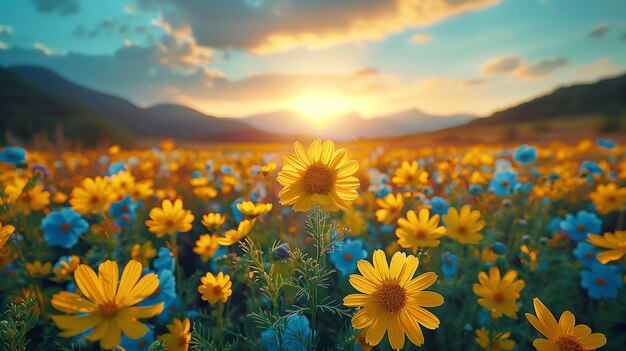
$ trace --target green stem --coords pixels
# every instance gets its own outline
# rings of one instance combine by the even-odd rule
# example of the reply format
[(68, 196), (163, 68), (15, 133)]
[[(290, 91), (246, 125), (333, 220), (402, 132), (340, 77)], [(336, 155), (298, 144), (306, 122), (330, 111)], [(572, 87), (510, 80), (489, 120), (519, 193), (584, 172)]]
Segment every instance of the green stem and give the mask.
[(219, 301), (218, 317), (219, 329), (219, 349), (222, 350), (223, 348), (224, 341), (223, 322), (224, 303), (221, 301)]
[[(171, 237), (171, 243), (174, 256), (175, 264), (176, 287), (180, 297), (181, 302), (184, 304), (184, 290), (182, 284), (183, 277), (182, 276), (182, 271), (181, 266), (179, 260), (179, 250), (177, 242), (177, 233), (173, 233)], [(181, 310), (185, 310), (182, 307)]]

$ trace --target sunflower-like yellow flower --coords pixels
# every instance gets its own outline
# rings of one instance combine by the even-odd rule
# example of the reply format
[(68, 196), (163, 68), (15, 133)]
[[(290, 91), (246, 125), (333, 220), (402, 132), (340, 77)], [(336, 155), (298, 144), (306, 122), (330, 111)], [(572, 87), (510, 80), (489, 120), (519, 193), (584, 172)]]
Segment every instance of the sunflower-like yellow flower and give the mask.
[(360, 166), (356, 160), (348, 160), (347, 152), (344, 148), (335, 149), (334, 143), (329, 140), (322, 142), (318, 139), (311, 143), (307, 151), (299, 142), (294, 143), (295, 154), (284, 155), (284, 165), (277, 177), (278, 182), (284, 187), (278, 194), (282, 205), (293, 205), (293, 210), (298, 212), (303, 211), (308, 211), (313, 204), (319, 204), (324, 211), (331, 211), (346, 210), (358, 196), (357, 190), (360, 184), (358, 179), (353, 176)]
[(11, 225), (4, 225), (4, 227), (0, 221), (0, 248), (2, 248), (14, 232), (15, 231), (15, 227)]
[(215, 304), (219, 301), (225, 303), (232, 294), (232, 283), (229, 275), (225, 275), (220, 271), (215, 277), (212, 273), (208, 272), (205, 276), (201, 278), (201, 284), (198, 288), (198, 291), (201, 295), (201, 299), (210, 303), (211, 304)]
[(49, 262), (43, 264), (39, 261), (37, 261), (30, 263), (31, 262), (25, 264), (25, 268), (30, 277), (35, 278), (41, 278), (47, 276), (50, 272), (52, 268), (52, 264)]
[(626, 205), (626, 187), (618, 188), (615, 183), (610, 183), (605, 185), (601, 184), (597, 185), (595, 192), (591, 193), (589, 196), (600, 214), (606, 214), (615, 211), (623, 210)]
[(229, 246), (234, 244), (238, 242), (244, 238), (250, 231), (255, 223), (255, 219), (250, 220), (244, 220), (239, 223), (237, 230), (232, 229), (225, 232), (225, 237), (216, 238), (219, 245)]
[(468, 204), (462, 207), (460, 213), (455, 207), (450, 207), (446, 215), (441, 217), (447, 228), (446, 235), (462, 244), (477, 244), (483, 239), (483, 235), (479, 232), (485, 227), (485, 222), (480, 219), (481, 215), (478, 210), (472, 210)]
[(375, 213), (378, 222), (385, 224), (390, 224), (393, 220), (399, 216), (404, 206), (404, 196), (400, 193), (395, 194), (390, 193), (381, 199), (377, 199), (376, 202), (380, 208)]
[(429, 174), (424, 170), (419, 168), (417, 160), (410, 163), (404, 160), (400, 167), (396, 168), (392, 181), (397, 187), (417, 187), (428, 183), (428, 178)]
[(609, 250), (598, 253), (597, 258), (601, 263), (605, 264), (609, 262), (619, 260), (626, 255), (626, 231), (619, 231), (619, 230), (612, 233), (606, 233), (602, 236), (592, 234), (588, 234), (587, 239), (589, 242), (598, 247), (604, 248)]
[(115, 200), (115, 195), (114, 190), (108, 179), (101, 177), (96, 177), (95, 179), (89, 178), (84, 179), (80, 186), (74, 188), (71, 193), (70, 204), (74, 210), (84, 215), (87, 214), (96, 214), (102, 211), (107, 211), (111, 203), (111, 202)]
[(479, 284), (473, 284), (472, 291), (479, 296), (478, 304), (490, 311), (493, 318), (499, 318), (505, 315), (511, 318), (516, 318), (516, 314), (519, 308), (516, 302), (520, 297), (520, 292), (525, 286), (525, 282), (521, 279), (517, 280), (518, 272), (514, 270), (510, 270), (502, 277), (498, 267), (491, 267), (488, 275), (484, 272), (479, 272), (478, 276)]
[(557, 322), (554, 316), (549, 310), (538, 298), (534, 298), (533, 302), (536, 316), (530, 313), (526, 313), (526, 317), (536, 330), (548, 339), (538, 338), (534, 340), (533, 345), (538, 351), (591, 351), (599, 348), (606, 344), (606, 337), (600, 333), (591, 333), (591, 329), (585, 324), (575, 325), (575, 317), (570, 311), (564, 311)]
[(193, 248), (193, 252), (200, 256), (201, 262), (208, 262), (209, 258), (213, 257), (219, 246), (218, 242), (218, 238), (217, 234), (202, 234), (199, 238), (195, 243), (197, 245)]
[(184, 210), (182, 200), (178, 199), (173, 203), (167, 199), (162, 202), (162, 208), (152, 208), (149, 214), (150, 218), (145, 223), (148, 227), (150, 232), (155, 233), (157, 237), (162, 237), (166, 234), (173, 235), (177, 232), (189, 232), (192, 228), (192, 223), (195, 217), (192, 215), (190, 210)]
[(509, 351), (515, 349), (515, 342), (512, 340), (508, 340), (511, 334), (510, 332), (503, 332), (505, 333), (495, 332), (491, 333), (484, 327), (475, 331), (477, 336), (475, 340), (478, 345), (484, 350), (491, 351)]
[(226, 216), (224, 216), (218, 213), (209, 213), (205, 215), (204, 215), (202, 219), (202, 224), (212, 233), (218, 230), (225, 221), (226, 220)]
[[(8, 203), (14, 203), (17, 212), (27, 215), (31, 213), (31, 211), (38, 211), (43, 209), (50, 204), (50, 193), (44, 190), (43, 186), (39, 184), (36, 184), (26, 191), (24, 189), (28, 183), (28, 180), (23, 178), (15, 178), (13, 182), (6, 185), (4, 191), (7, 196)], [(2, 202), (0, 198), (0, 205)]]
[(277, 166), (275, 162), (270, 162), (267, 164), (262, 166), (261, 169), (260, 174), (264, 177), (266, 177), (277, 169)]
[(163, 335), (162, 339), (164, 342), (166, 350), (171, 351), (188, 351), (189, 345), (191, 338), (190, 327), (191, 327), (189, 318), (186, 318), (182, 321), (175, 319), (171, 322), (173, 323), (167, 325), (168, 333)]
[(142, 244), (137, 243), (132, 246), (131, 251), (131, 255), (132, 259), (139, 261), (144, 267), (148, 267), (150, 260), (156, 256), (157, 250), (153, 246), (152, 241), (147, 241)]
[(424, 343), (424, 337), (420, 325), (432, 330), (436, 329), (439, 325), (439, 319), (423, 307), (436, 307), (442, 305), (445, 299), (438, 293), (424, 290), (434, 284), (438, 276), (431, 271), (413, 278), (419, 264), (419, 258), (399, 252), (394, 253), (389, 266), (384, 251), (376, 250), (373, 255), (373, 266), (367, 260), (361, 260), (356, 264), (361, 274), (351, 274), (350, 279), (350, 284), (361, 293), (348, 295), (344, 299), (344, 305), (350, 307), (362, 307), (352, 318), (352, 325), (357, 329), (368, 328), (365, 338), (366, 343), (372, 346), (378, 345), (387, 332), (391, 348), (398, 350), (403, 348), (406, 334), (412, 343), (419, 346)]
[(247, 216), (256, 217), (263, 214), (267, 213), (271, 210), (273, 206), (271, 203), (263, 204), (264, 203), (255, 204), (250, 201), (245, 201), (237, 204), (237, 209), (245, 215)]
[(72, 255), (67, 262), (63, 261), (60, 262), (60, 266), (53, 269), (55, 276), (52, 280), (59, 281), (67, 279), (71, 279), (72, 275), (78, 267), (80, 263), (80, 259), (77, 255)]
[(129, 171), (120, 171), (110, 177), (110, 181), (111, 185), (114, 190), (116, 200), (122, 200), (123, 198), (131, 193), (135, 186), (135, 179)]
[(439, 239), (446, 233), (446, 228), (439, 225), (439, 214), (430, 215), (429, 209), (420, 209), (419, 216), (412, 210), (408, 211), (405, 218), (398, 219), (398, 223), (399, 227), (396, 229), (395, 233), (398, 238), (398, 243), (402, 248), (407, 249), (412, 248), (416, 250), (421, 247), (437, 247), (440, 243)]
[(115, 347), (120, 341), (123, 334), (131, 338), (143, 337), (149, 328), (137, 320), (141, 318), (150, 318), (162, 312), (164, 306), (162, 302), (158, 304), (149, 306), (134, 306), (148, 297), (155, 292), (160, 284), (156, 274), (150, 273), (142, 277), (142, 266), (139, 262), (132, 260), (127, 264), (119, 280), (119, 267), (116, 262), (108, 260), (100, 264), (97, 276), (92, 268), (85, 264), (79, 265), (74, 274), (76, 283), (83, 296), (74, 293), (63, 291), (54, 295), (51, 301), (52, 306), (58, 310), (69, 315), (51, 315), (57, 327), (63, 331), (59, 335), (65, 337), (71, 337), (93, 329), (85, 338), (92, 342), (99, 341), (101, 347), (107, 349)]

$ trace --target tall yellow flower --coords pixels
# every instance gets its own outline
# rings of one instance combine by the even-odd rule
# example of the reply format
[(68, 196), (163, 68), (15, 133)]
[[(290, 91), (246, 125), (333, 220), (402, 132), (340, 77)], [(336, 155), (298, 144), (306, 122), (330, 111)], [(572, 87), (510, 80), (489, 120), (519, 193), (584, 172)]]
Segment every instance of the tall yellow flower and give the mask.
[(4, 225), (4, 227), (0, 221), (0, 248), (2, 248), (8, 240), (15, 230), (15, 227), (11, 225)]
[(441, 306), (445, 300), (439, 293), (423, 290), (433, 285), (437, 278), (436, 274), (432, 272), (425, 273), (413, 278), (419, 264), (418, 257), (399, 252), (394, 253), (389, 266), (383, 250), (376, 250), (373, 255), (373, 266), (367, 260), (361, 260), (356, 264), (361, 274), (351, 274), (350, 279), (350, 284), (361, 293), (348, 295), (344, 299), (344, 305), (350, 307), (363, 307), (352, 317), (352, 323), (355, 329), (368, 328), (365, 338), (366, 343), (372, 346), (378, 345), (387, 332), (391, 347), (396, 350), (403, 349), (406, 334), (412, 343), (419, 346), (424, 343), (424, 336), (421, 330), (420, 325), (432, 330), (436, 329), (439, 325), (439, 320), (435, 315), (423, 308)]
[(51, 303), (56, 309), (70, 315), (52, 315), (51, 317), (59, 329), (63, 330), (59, 336), (70, 337), (83, 333), (89, 329), (94, 328), (86, 338), (90, 342), (99, 341), (101, 347), (107, 349), (115, 347), (120, 341), (123, 333), (131, 338), (138, 338), (143, 336), (149, 329), (137, 320), (141, 318), (150, 318), (162, 312), (164, 307), (163, 303), (150, 306), (134, 306), (155, 292), (160, 284), (156, 274), (150, 273), (142, 277), (142, 264), (132, 259), (126, 266), (122, 274), (121, 281), (119, 277), (119, 269), (116, 261), (106, 261), (99, 266), (98, 275), (87, 265), (82, 264), (75, 270), (75, 281), (83, 296), (65, 291), (55, 294), (52, 298)]
[(80, 263), (80, 258), (74, 255), (70, 256), (67, 262), (63, 260), (59, 262), (59, 266), (53, 269), (55, 276), (52, 280), (59, 281), (69, 279), (71, 279), (71, 276), (75, 271), (78, 267)]
[(460, 213), (455, 207), (450, 207), (446, 215), (444, 215), (442, 219), (447, 228), (446, 235), (462, 244), (477, 244), (483, 239), (483, 235), (479, 232), (485, 227), (485, 222), (480, 219), (481, 215), (478, 210), (472, 210), (468, 204), (462, 207)]
[(405, 249), (412, 248), (416, 250), (420, 247), (437, 247), (440, 243), (439, 239), (446, 233), (446, 228), (439, 225), (439, 215), (435, 214), (431, 218), (429, 209), (421, 209), (418, 216), (415, 212), (411, 210), (406, 213), (407, 217), (398, 219), (398, 227), (395, 232), (398, 239), (398, 244)]
[(148, 227), (150, 232), (155, 233), (157, 237), (162, 237), (166, 234), (173, 235), (177, 232), (189, 232), (192, 228), (192, 223), (195, 217), (192, 215), (190, 210), (184, 210), (182, 200), (178, 199), (173, 203), (167, 199), (162, 202), (162, 208), (152, 208), (149, 214), (150, 218), (145, 223)]
[(198, 288), (198, 291), (201, 295), (201, 300), (207, 301), (211, 304), (215, 304), (219, 301), (225, 303), (232, 294), (230, 276), (224, 274), (220, 271), (215, 277), (212, 273), (208, 272), (205, 276), (201, 278), (201, 284)]
[(390, 193), (381, 199), (377, 199), (376, 202), (380, 209), (375, 212), (376, 217), (378, 222), (385, 224), (390, 224), (393, 220), (399, 216), (404, 206), (404, 196), (400, 193), (395, 194)]
[(190, 325), (190, 321), (187, 317), (183, 321), (177, 320), (179, 319), (174, 319), (171, 324), (167, 325), (168, 333), (163, 336), (163, 340), (168, 351), (187, 351), (189, 347), (190, 339), (191, 341)]
[(264, 203), (255, 204), (250, 201), (245, 201), (237, 204), (237, 209), (245, 215), (247, 216), (256, 217), (263, 214), (268, 213), (272, 208), (272, 203), (262, 204)]
[(255, 219), (250, 220), (244, 220), (238, 224), (238, 229), (234, 230), (234, 229), (229, 230), (225, 233), (225, 237), (221, 238), (217, 238), (217, 243), (220, 245), (229, 246), (234, 244), (238, 242), (246, 236), (250, 231), (255, 223)]
[(612, 261), (616, 261), (622, 258), (626, 253), (626, 231), (619, 231), (619, 230), (614, 233), (606, 233), (602, 236), (592, 234), (588, 234), (587, 240), (597, 247), (605, 248), (610, 250), (598, 253), (597, 258), (601, 263), (605, 264)]
[(43, 209), (50, 204), (50, 193), (44, 190), (43, 186), (39, 184), (35, 184), (33, 187), (26, 191), (23, 191), (28, 182), (25, 178), (15, 178), (13, 182), (6, 185), (4, 191), (7, 196), (8, 202), (15, 204), (16, 211), (26, 215), (30, 214), (31, 211), (38, 211)]
[(601, 184), (597, 185), (596, 191), (590, 194), (591, 199), (600, 214), (606, 214), (615, 211), (623, 210), (626, 205), (626, 187), (618, 188), (615, 183), (610, 183), (605, 185)]
[(518, 272), (514, 270), (510, 270), (502, 278), (498, 267), (491, 267), (489, 271), (489, 276), (484, 272), (479, 272), (478, 276), (479, 284), (473, 284), (472, 291), (479, 296), (478, 304), (490, 311), (493, 318), (501, 318), (503, 314), (512, 318), (516, 318), (516, 314), (519, 308), (516, 302), (520, 297), (520, 292), (525, 286), (525, 282), (521, 279), (517, 280)]
[(42, 262), (40, 261), (36, 261), (31, 263), (29, 262), (25, 264), (25, 268), (31, 278), (42, 278), (48, 275), (50, 272), (52, 268), (52, 264), (49, 262), (42, 264)]
[(225, 222), (226, 218), (226, 217), (218, 213), (209, 213), (205, 215), (204, 215), (202, 219), (202, 224), (212, 233), (213, 233)]
[(417, 160), (410, 163), (406, 161), (403, 161), (402, 165), (396, 169), (392, 181), (396, 186), (401, 187), (417, 187), (424, 184), (428, 183), (428, 178), (429, 174), (425, 171), (419, 168)]
[(293, 211), (308, 211), (312, 204), (319, 204), (324, 211), (331, 211), (346, 210), (358, 196), (357, 190), (360, 184), (358, 179), (352, 175), (359, 169), (358, 161), (348, 159), (347, 152), (344, 148), (335, 149), (334, 143), (329, 140), (322, 142), (318, 138), (310, 144), (308, 150), (298, 142), (294, 143), (295, 154), (284, 155), (284, 165), (277, 177), (278, 182), (284, 187), (278, 194), (282, 205), (293, 205)]
[(144, 267), (148, 267), (150, 260), (156, 256), (157, 250), (153, 246), (152, 241), (147, 241), (142, 244), (137, 243), (132, 246), (131, 251), (131, 255), (132, 259), (139, 261)]
[(484, 350), (491, 351), (509, 351), (515, 349), (515, 342), (512, 340), (508, 340), (511, 334), (510, 332), (506, 332), (502, 333), (498, 332), (490, 332), (484, 327), (475, 331), (477, 336), (475, 340), (478, 345)]
[(74, 210), (84, 215), (87, 214), (96, 214), (102, 211), (108, 210), (111, 202), (115, 200), (115, 195), (114, 190), (110, 183), (106, 178), (100, 177), (96, 177), (95, 179), (89, 178), (84, 179), (80, 186), (76, 187), (72, 190), (70, 202), (71, 205)]
[(534, 298), (533, 302), (536, 316), (530, 313), (526, 313), (526, 317), (536, 330), (548, 339), (538, 338), (534, 340), (533, 345), (538, 351), (591, 351), (599, 348), (606, 344), (606, 337), (600, 333), (591, 333), (591, 329), (587, 326), (583, 324), (575, 325), (575, 317), (570, 311), (564, 311), (557, 322), (554, 316), (542, 302), (538, 298)]
[(200, 256), (201, 262), (207, 262), (215, 253), (219, 247), (217, 234), (202, 234), (199, 238), (195, 243), (197, 245), (193, 248), (193, 252)]

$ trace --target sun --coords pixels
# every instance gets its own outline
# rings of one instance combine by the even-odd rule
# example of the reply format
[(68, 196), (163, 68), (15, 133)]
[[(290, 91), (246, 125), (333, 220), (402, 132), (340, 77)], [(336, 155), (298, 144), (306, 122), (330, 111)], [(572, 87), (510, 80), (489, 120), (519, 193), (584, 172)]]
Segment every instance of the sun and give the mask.
[(289, 104), (289, 108), (310, 119), (318, 121), (345, 113), (353, 109), (353, 104), (349, 99), (335, 94), (320, 92), (308, 92), (299, 96)]

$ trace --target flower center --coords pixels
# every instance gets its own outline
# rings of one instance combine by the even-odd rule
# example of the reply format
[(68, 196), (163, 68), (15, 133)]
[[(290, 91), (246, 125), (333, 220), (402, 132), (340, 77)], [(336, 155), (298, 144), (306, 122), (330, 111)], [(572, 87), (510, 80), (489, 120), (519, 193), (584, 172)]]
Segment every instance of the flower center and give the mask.
[(127, 212), (129, 211), (129, 207), (126, 205), (125, 205), (121, 207), (121, 211), (123, 212)]
[(583, 225), (579, 225), (575, 228), (580, 232), (584, 232), (586, 231), (586, 227)]
[(327, 167), (320, 165), (315, 164), (309, 166), (306, 170), (304, 174), (302, 179), (304, 187), (305, 192), (309, 194), (326, 194), (330, 192), (333, 186), (334, 181), (333, 176), (331, 172)]
[(119, 307), (114, 301), (108, 301), (98, 306), (100, 310), (102, 316), (106, 318), (111, 317), (116, 315), (120, 308)]
[(166, 227), (170, 227), (174, 226), (174, 224), (173, 220), (169, 219), (165, 221), (165, 223)]
[(61, 231), (65, 232), (69, 232), (72, 228), (70, 224), (69, 223), (66, 223), (62, 224), (60, 228), (61, 230)]
[(420, 239), (424, 239), (426, 237), (426, 233), (422, 230), (418, 230), (416, 233), (417, 238)]
[(392, 314), (401, 310), (405, 306), (407, 298), (406, 290), (395, 282), (391, 282), (389, 283), (385, 283), (379, 288), (378, 293), (378, 301), (382, 308)]
[(464, 225), (460, 225), (458, 228), (458, 232), (461, 234), (467, 234), (467, 230), (468, 231), (466, 226)]
[(147, 346), (147, 342), (144, 338), (144, 340), (140, 340), (138, 344), (139, 348), (145, 348), (146, 344)]
[(604, 286), (606, 282), (604, 278), (598, 278), (596, 281), (597, 285)]
[(453, 261), (452, 263), (452, 259), (448, 258), (444, 258), (446, 259), (444, 260), (447, 265), (452, 265)]
[(352, 257), (353, 258), (351, 254), (349, 253), (345, 253), (343, 257), (346, 262), (348, 262), (352, 261)]
[(561, 336), (557, 338), (556, 342), (559, 347), (561, 351), (584, 351), (584, 347), (582, 344), (575, 336), (571, 335), (564, 335), (566, 336)]
[(503, 181), (502, 184), (503, 187), (508, 187), (509, 186), (509, 182), (507, 181)]
[(178, 342), (179, 346), (183, 346), (187, 345), (187, 339), (185, 335), (183, 335), (178, 338)]
[(505, 296), (500, 292), (496, 292), (493, 297), (496, 302), (500, 303), (505, 301)]
[(585, 256), (588, 260), (589, 259), (593, 258), (593, 254), (591, 253), (586, 253)]
[(221, 294), (222, 290), (222, 287), (218, 285), (214, 286), (213, 285), (212, 292), (213, 294), (217, 295)]
[(99, 197), (95, 195), (93, 195), (92, 197), (91, 195), (90, 202), (92, 204), (97, 204), (99, 201)]

